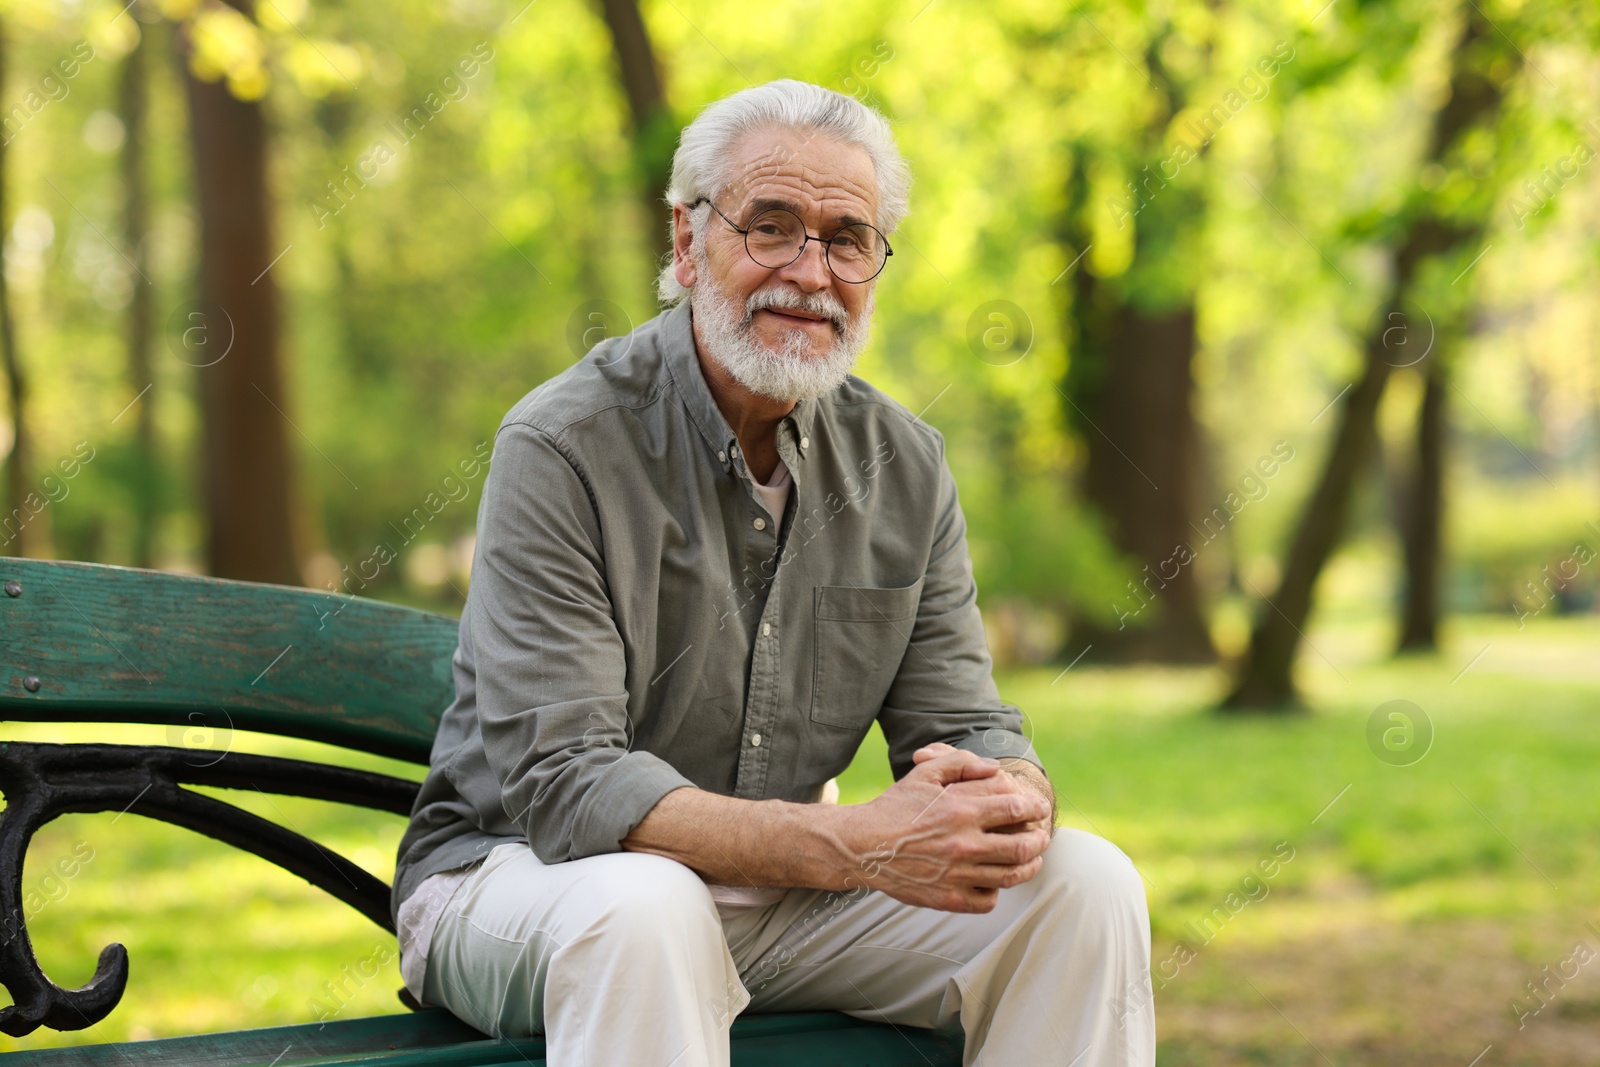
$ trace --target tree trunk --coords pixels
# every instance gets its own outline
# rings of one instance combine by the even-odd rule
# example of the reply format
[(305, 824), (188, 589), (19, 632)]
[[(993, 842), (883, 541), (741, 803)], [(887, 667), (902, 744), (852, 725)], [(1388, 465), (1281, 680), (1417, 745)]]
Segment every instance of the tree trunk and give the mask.
[[(1107, 334), (1098, 342), (1073, 353), (1080, 366), (1102, 355), (1094, 385), (1080, 384), (1077, 403), (1084, 411), (1086, 460), (1082, 484), (1085, 497), (1104, 514), (1113, 545), (1141, 568), (1121, 609), (1131, 616), (1117, 627), (1081, 624), (1079, 634), (1101, 660), (1200, 663), (1215, 659), (1191, 560), (1196, 539), (1193, 529), (1199, 436), (1192, 410), (1195, 315), (1192, 304), (1150, 314), (1122, 302), (1110, 312)], [(1094, 288), (1092, 279), (1079, 292)]]
[(291, 584), (300, 583), (292, 518), (292, 478), (287, 436), (290, 425), (281, 377), (278, 295), (271, 267), (284, 250), (272, 237), (267, 184), (267, 125), (260, 103), (235, 99), (224, 84), (197, 80), (185, 65), (200, 221), (200, 319), (189, 320), (207, 334), (206, 365), (199, 370), (203, 424), (205, 493), (209, 533), (209, 571), (217, 576)]
[[(153, 286), (143, 278), (135, 278), (126, 319), (127, 379), (136, 401), (135, 424), (134, 534), (131, 555), (135, 567), (153, 566), (155, 529), (158, 520), (160, 483), (156, 450), (155, 397), (149, 390), (153, 383), (150, 343), (153, 313)], [(118, 111), (126, 132), (120, 161), (124, 193), (124, 242), (131, 260), (142, 273), (146, 262), (145, 240), (148, 230), (148, 192), (144, 163), (147, 103), (146, 56), (150, 27), (142, 27), (139, 41), (123, 60), (118, 96)]]
[(1397, 652), (1434, 652), (1437, 647), (1442, 549), (1446, 400), (1446, 374), (1442, 360), (1433, 352), (1425, 369), (1424, 392), (1418, 416), (1414, 466), (1403, 475), (1406, 490), (1397, 505), (1406, 578)]
[[(1376, 412), (1397, 356), (1387, 344), (1392, 323), (1406, 323), (1417, 268), (1422, 261), (1482, 238), (1483, 221), (1464, 226), (1439, 219), (1424, 204), (1417, 210), (1393, 256), (1391, 296), (1365, 341), (1363, 373), (1346, 395), (1331, 450), (1292, 539), (1279, 588), (1259, 609), (1250, 644), (1232, 692), (1222, 703), (1224, 711), (1288, 711), (1301, 703), (1291, 677), (1293, 665), (1310, 612), (1314, 585), (1341, 538), (1356, 477), (1376, 441)], [(1473, 7), (1453, 54), (1450, 100), (1437, 112), (1424, 165), (1441, 162), (1455, 143), (1473, 125), (1499, 108), (1501, 89), (1475, 69), (1469, 55), (1475, 43), (1492, 31)], [(1437, 362), (1443, 355), (1436, 350), (1431, 357)]]
[[(1072, 643), (1093, 647), (1092, 657), (1104, 661), (1211, 662), (1215, 656), (1192, 563), (1196, 549), (1197, 488), (1202, 478), (1201, 437), (1193, 412), (1192, 363), (1196, 341), (1193, 292), (1164, 307), (1148, 308), (1135, 300), (1141, 285), (1134, 272), (1154, 273), (1174, 267), (1163, 259), (1182, 244), (1173, 237), (1199, 214), (1196, 194), (1181, 188), (1164, 189), (1137, 214), (1134, 263), (1128, 276), (1107, 280), (1095, 276), (1088, 261), (1086, 149), (1071, 160), (1067, 223), (1062, 235), (1068, 256), (1084, 255), (1071, 273), (1067, 330), (1071, 347), (1066, 381), (1067, 417), (1086, 450), (1080, 490), (1105, 519), (1111, 544), (1134, 563), (1136, 575), (1118, 608), (1118, 626), (1079, 622)], [(1174, 90), (1167, 90), (1174, 111), (1181, 106)]]
[[(1310, 610), (1314, 584), (1341, 537), (1358, 473), (1370, 454), (1375, 438), (1376, 413), (1392, 368), (1379, 331), (1367, 339), (1363, 374), (1346, 395), (1332, 445), (1320, 477), (1296, 529), (1277, 592), (1260, 611), (1236, 688), (1223, 705), (1229, 709), (1291, 710), (1299, 699), (1292, 683), (1292, 666)], [(1394, 300), (1389, 307), (1398, 310), (1399, 300)]]
[[(0, 256), (0, 357), (3, 361), (14, 440), (6, 464), (4, 512), (0, 517), (0, 555), (26, 556), (33, 546), (37, 532), (31, 525), (32, 514), (26, 503), (31, 491), (28, 483), (30, 458), (26, 376), (17, 348), (16, 334), (4, 261)], [(10, 221), (7, 159), (9, 146), (5, 137), (0, 134), (0, 236), (10, 232)], [(0, 19), (0, 86), (5, 85), (8, 63), (7, 26)]]
[(671, 160), (678, 131), (667, 104), (661, 66), (636, 0), (599, 0), (603, 16), (612, 37), (621, 85), (627, 98), (633, 128), (636, 181), (647, 218), (651, 252), (658, 269), (673, 250), (669, 232), (670, 210), (663, 201), (671, 170)]

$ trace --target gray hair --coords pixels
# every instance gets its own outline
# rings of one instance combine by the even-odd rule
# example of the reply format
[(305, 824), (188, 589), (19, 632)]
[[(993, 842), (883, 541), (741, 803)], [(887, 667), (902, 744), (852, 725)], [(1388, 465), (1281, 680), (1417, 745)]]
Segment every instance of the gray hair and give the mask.
[[(888, 121), (880, 112), (850, 96), (806, 82), (784, 78), (740, 91), (708, 105), (682, 132), (674, 157), (670, 183), (665, 198), (668, 205), (693, 203), (702, 197), (717, 200), (731, 182), (728, 164), (737, 141), (752, 131), (768, 129), (802, 131), (827, 136), (864, 150), (871, 159), (878, 187), (877, 228), (891, 235), (909, 211), (910, 169), (900, 154)], [(689, 292), (677, 282), (669, 256), (658, 277), (658, 296), (664, 305), (677, 305)], [(694, 219), (694, 241), (701, 241), (707, 212)]]

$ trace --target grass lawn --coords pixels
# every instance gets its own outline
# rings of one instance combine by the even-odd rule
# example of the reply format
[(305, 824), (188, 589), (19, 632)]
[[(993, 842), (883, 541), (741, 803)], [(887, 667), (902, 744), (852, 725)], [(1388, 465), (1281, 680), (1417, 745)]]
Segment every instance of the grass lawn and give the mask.
[[(1162, 1064), (1473, 1064), (1600, 1065), (1600, 732), (1590, 728), (1600, 707), (1600, 619), (1538, 619), (1519, 632), (1510, 618), (1455, 619), (1439, 659), (1389, 660), (1379, 626), (1336, 618), (1315, 629), (1302, 675), (1316, 712), (1288, 719), (1223, 719), (1207, 712), (1224, 684), (1217, 671), (1049, 669), (1003, 675), (1001, 693), (1028, 712), (1030, 731), (1062, 794), (1062, 820), (1114, 839), (1145, 873), (1151, 906)], [(392, 939), (340, 904), (264, 863), (197, 836), (132, 815), (64, 817), (33, 842), (26, 888), (31, 931), (46, 969), (65, 986), (87, 981), (101, 946), (120, 940), (133, 960), (129, 993), (110, 1019), (89, 1032), (0, 1039), (0, 1050), (195, 1032), (399, 1011)], [(244, 806), (310, 834), (388, 879), (401, 819), (296, 799), (242, 797)], [(1389, 700), (1412, 701), (1432, 721), (1433, 743), (1421, 761), (1403, 766), (1380, 760), (1368, 743), (1368, 718)], [(169, 743), (165, 728), (52, 728), (6, 724), (3, 737)], [(889, 782), (876, 732), (842, 783), (845, 802), (864, 801)], [(317, 745), (238, 736), (234, 748), (314, 757), (330, 751)], [(1570, 957), (1581, 940), (1595, 957), (1574, 976)], [(360, 764), (417, 776), (418, 769), (367, 758)], [(1528, 993), (1527, 982), (1544, 983), (1542, 1000)]]

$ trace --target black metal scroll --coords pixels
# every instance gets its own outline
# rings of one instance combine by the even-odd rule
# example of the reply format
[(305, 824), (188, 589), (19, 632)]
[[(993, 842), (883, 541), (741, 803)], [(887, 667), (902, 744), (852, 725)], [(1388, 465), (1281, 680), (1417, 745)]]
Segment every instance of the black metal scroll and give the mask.
[(0, 789), (7, 802), (0, 820), (0, 911), (5, 917), (0, 953), (0, 978), (15, 1002), (0, 1010), (0, 1032), (21, 1037), (42, 1025), (58, 1030), (82, 1030), (106, 1018), (120, 1000), (129, 978), (128, 951), (116, 942), (102, 949), (94, 976), (80, 989), (61, 989), (42, 972), (27, 931), (22, 892), (22, 872), (28, 845), (38, 828), (67, 812), (129, 812), (182, 826), (256, 854), (330, 893), (392, 933), (388, 886), (353, 863), (297, 833), (210, 796), (185, 789), (184, 785), (212, 786), (325, 800), (408, 815), (417, 796), (418, 783), (379, 774), (289, 759), (232, 752), (203, 765), (196, 765), (197, 750), (171, 747), (0, 742)]

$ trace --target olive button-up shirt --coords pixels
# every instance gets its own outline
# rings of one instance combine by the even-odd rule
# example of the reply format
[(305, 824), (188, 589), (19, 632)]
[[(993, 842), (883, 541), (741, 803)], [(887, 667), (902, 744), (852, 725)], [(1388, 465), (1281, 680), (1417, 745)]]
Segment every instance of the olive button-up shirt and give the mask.
[(594, 349), (577, 364), (531, 391), (505, 418), (498, 431), (479, 510), (476, 556), (453, 667), (457, 697), (442, 716), (429, 770), (400, 849), (394, 900), (397, 906), (427, 875), (467, 864), (501, 842), (524, 839), (546, 864), (612, 851), (666, 793), (688, 785), (735, 797), (810, 802), (849, 764), (874, 720), (882, 726), (896, 779), (910, 770), (915, 749), (938, 740), (991, 757), (1021, 757), (1037, 763), (1019, 710), (999, 700), (982, 630), (963, 517), (939, 432), (856, 376), (818, 400), (801, 400), (777, 427), (776, 447), (794, 482), (779, 536), (746, 471), (744, 458), (701, 373), (687, 302)]

